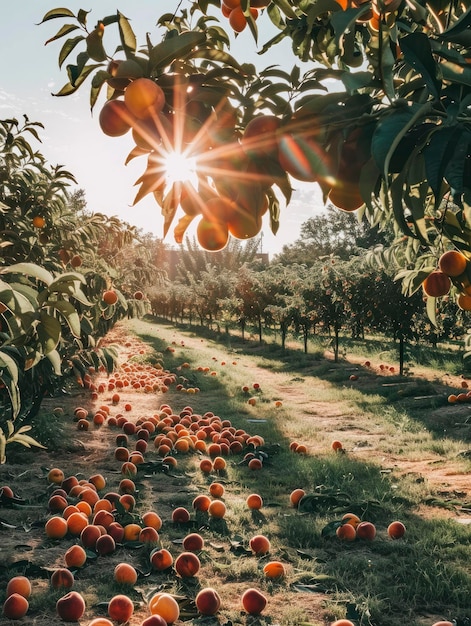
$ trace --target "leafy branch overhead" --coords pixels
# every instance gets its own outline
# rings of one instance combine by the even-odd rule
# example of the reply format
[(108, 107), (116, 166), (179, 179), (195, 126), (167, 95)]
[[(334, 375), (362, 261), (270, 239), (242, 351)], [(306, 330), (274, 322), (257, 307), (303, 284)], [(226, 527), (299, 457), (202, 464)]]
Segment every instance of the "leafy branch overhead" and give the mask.
[[(148, 160), (134, 201), (152, 193), (164, 216), (164, 235), (173, 224), (175, 240), (181, 241), (188, 226), (197, 219), (197, 236), (201, 246), (214, 251), (225, 246), (230, 235), (243, 240), (259, 234), (265, 212), (275, 234), (280, 225), (280, 200), (289, 205), (293, 186), (300, 180), (319, 185), (325, 202), (347, 211), (356, 211), (374, 227), (393, 223), (398, 237), (393, 247), (405, 293), (412, 293), (422, 284), (426, 267), (436, 269), (438, 257), (450, 248), (461, 252), (467, 261), (471, 258), (471, 131), (469, 107), (471, 95), (471, 7), (454, 2), (415, 0), (270, 0), (196, 1), (176, 14), (164, 13), (157, 20), (160, 41), (152, 41), (149, 33), (141, 46), (127, 18), (120, 11), (88, 25), (89, 12), (54, 9), (45, 14), (42, 23), (58, 19), (67, 21), (46, 43), (65, 39), (59, 54), (60, 67), (75, 53), (75, 63), (66, 64), (68, 81), (56, 96), (73, 94), (91, 77), (90, 105), (96, 107), (102, 88), (106, 93), (100, 112), (101, 130), (112, 137), (131, 132), (135, 145), (125, 162), (143, 156)], [(241, 63), (230, 54), (231, 41), (237, 36), (253, 37), (262, 57), (284, 40), (292, 41), (293, 70), (268, 65), (258, 72), (253, 64)], [(192, 161), (192, 169), (175, 180), (169, 180), (169, 158), (177, 155)], [(471, 280), (467, 263), (463, 275), (451, 276), (450, 288), (463, 296)], [(118, 44), (111, 55), (107, 50), (111, 27), (116, 27)], [(260, 21), (274, 34), (260, 43)], [(295, 61), (303, 61), (304, 74)]]

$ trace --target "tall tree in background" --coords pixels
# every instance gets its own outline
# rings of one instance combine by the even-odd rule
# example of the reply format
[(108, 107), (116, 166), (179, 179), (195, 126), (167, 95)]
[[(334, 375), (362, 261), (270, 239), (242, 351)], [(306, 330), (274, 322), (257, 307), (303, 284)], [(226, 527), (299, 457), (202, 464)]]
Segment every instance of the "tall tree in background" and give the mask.
[(335, 256), (342, 260), (347, 260), (352, 256), (381, 243), (386, 244), (390, 242), (394, 236), (391, 228), (380, 232), (378, 228), (371, 228), (365, 220), (359, 220), (355, 214), (339, 211), (329, 205), (326, 211), (319, 215), (310, 218), (302, 224), (299, 238), (291, 244), (284, 246), (282, 252), (274, 259), (281, 263), (296, 263), (311, 264), (324, 257)]

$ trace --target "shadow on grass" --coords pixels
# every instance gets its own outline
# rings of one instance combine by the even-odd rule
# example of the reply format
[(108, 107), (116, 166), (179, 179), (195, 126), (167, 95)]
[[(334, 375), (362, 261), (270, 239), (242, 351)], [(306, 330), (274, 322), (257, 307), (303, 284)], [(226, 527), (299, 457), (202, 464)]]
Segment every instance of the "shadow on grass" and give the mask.
[[(448, 396), (468, 390), (449, 386), (437, 380), (430, 380), (411, 374), (403, 376), (390, 372), (388, 366), (382, 371), (375, 367), (360, 365), (345, 357), (336, 362), (325, 357), (324, 350), (319, 350), (307, 355), (301, 349), (283, 348), (278, 344), (244, 340), (240, 336), (213, 331), (207, 328), (172, 324), (159, 318), (147, 318), (149, 322), (181, 330), (211, 341), (233, 354), (260, 357), (260, 367), (280, 373), (290, 374), (300, 380), (310, 377), (316, 377), (342, 389), (352, 388), (365, 396), (364, 403), (359, 396), (354, 399), (358, 408), (365, 412), (372, 412), (371, 396), (382, 398), (380, 404), (390, 409), (395, 408), (402, 422), (405, 415), (410, 420), (425, 427), (434, 437), (445, 437), (461, 441), (471, 441), (471, 404), (465, 402), (452, 405), (448, 404)], [(409, 346), (409, 350), (416, 355), (418, 361), (424, 361), (437, 369), (437, 379), (447, 371), (446, 367), (454, 363), (455, 376), (459, 369), (459, 357), (456, 349), (435, 349)], [(351, 339), (346, 341), (350, 347), (362, 345), (362, 352), (392, 357), (391, 342), (375, 339), (355, 342)], [(143, 339), (153, 342), (156, 338), (143, 336)], [(350, 380), (350, 376), (357, 376), (357, 380)]]
[[(264, 494), (264, 511), (245, 513), (250, 529), (264, 528), (271, 517), (265, 511), (281, 511), (275, 517), (278, 537), (303, 560), (302, 552), (312, 551), (311, 565), (297, 567), (299, 582), (313, 586), (316, 575), (323, 576), (325, 591), (353, 599), (359, 620), (366, 623), (394, 626), (406, 619), (411, 624), (423, 623), (413, 618), (426, 609), (457, 618), (471, 614), (468, 590), (471, 580), (468, 569), (469, 532), (452, 520), (427, 520), (411, 512), (423, 501), (423, 491), (419, 496), (404, 480), (400, 489), (377, 465), (353, 458), (346, 454), (328, 453), (320, 457), (293, 454), (272, 419), (257, 422), (257, 430), (267, 443), (259, 448), (267, 455), (261, 471), (251, 471), (240, 456), (229, 460), (234, 478), (230, 489)], [(359, 394), (379, 396), (385, 405), (397, 404), (404, 412), (407, 401), (415, 402), (419, 394), (433, 397), (439, 407), (445, 403), (432, 384), (419, 378), (379, 377), (370, 368), (358, 366), (345, 360), (338, 363), (289, 349), (284, 351), (275, 347), (250, 344), (239, 339), (180, 328), (196, 337), (203, 336), (236, 354), (259, 355), (262, 366), (303, 379), (318, 377), (340, 387), (352, 386)], [(209, 407), (236, 426), (246, 428), (250, 413), (245, 411), (239, 399), (232, 397), (222, 378), (196, 374), (193, 381), (206, 393), (190, 396), (169, 391), (169, 400), (175, 408), (189, 401), (196, 413)], [(342, 517), (348, 511), (377, 525), (378, 537), (373, 541), (340, 542), (334, 534), (323, 534), (324, 528)], [(139, 336), (156, 351), (165, 355), (165, 368), (180, 373), (182, 360), (188, 361), (191, 367), (182, 374), (191, 379), (192, 352), (175, 344), (173, 352), (168, 352), (166, 341), (148, 332), (138, 332)], [(392, 542), (387, 536), (386, 527), (395, 519), (403, 520), (407, 528), (406, 539)], [(307, 492), (300, 510), (289, 507), (287, 494), (300, 486)], [(416, 409), (407, 414), (427, 425), (428, 403), (420, 414)], [(224, 523), (224, 527), (212, 529), (218, 536), (232, 536), (235, 530)], [(362, 382), (362, 387), (354, 386), (347, 375), (354, 370)], [(174, 328), (171, 324), (159, 321), (158, 325)], [(364, 400), (365, 411), (372, 407)], [(361, 399), (354, 399), (361, 407)]]

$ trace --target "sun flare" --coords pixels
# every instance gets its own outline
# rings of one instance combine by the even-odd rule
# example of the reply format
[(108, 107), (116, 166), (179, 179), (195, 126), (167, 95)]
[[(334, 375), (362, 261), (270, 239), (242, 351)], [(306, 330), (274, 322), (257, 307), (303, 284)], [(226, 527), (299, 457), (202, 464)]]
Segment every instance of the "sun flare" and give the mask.
[(173, 183), (187, 181), (196, 182), (196, 171), (197, 167), (195, 158), (178, 151), (169, 151), (165, 156), (164, 162), (166, 181), (168, 186), (171, 186)]

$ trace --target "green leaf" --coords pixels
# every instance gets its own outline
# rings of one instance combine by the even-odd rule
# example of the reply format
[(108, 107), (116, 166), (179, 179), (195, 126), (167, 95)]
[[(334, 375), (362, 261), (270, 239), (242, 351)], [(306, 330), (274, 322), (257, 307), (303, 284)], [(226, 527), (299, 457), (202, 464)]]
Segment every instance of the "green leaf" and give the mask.
[(46, 45), (51, 42), (59, 39), (79, 28), (80, 27), (74, 24), (67, 24), (62, 26), (60, 30), (52, 37), (45, 42), (45, 46)]
[(423, 157), (420, 153), (416, 158), (410, 160), (407, 170), (406, 187), (404, 198), (406, 205), (411, 210), (411, 215), (415, 225), (415, 232), (425, 246), (429, 244), (425, 221), (425, 214), (430, 197), (430, 188), (425, 175), (425, 165)]
[(47, 448), (29, 435), (19, 434), (15, 434), (7, 440), (7, 444), (15, 442), (29, 448), (33, 446), (45, 449)]
[(446, 164), (444, 175), (454, 194), (460, 194), (464, 191), (465, 173), (466, 164), (471, 147), (471, 134), (469, 130), (463, 130), (461, 126), (452, 155)]
[(75, 271), (65, 272), (57, 276), (53, 282), (49, 286), (49, 291), (54, 291), (56, 288), (56, 286), (63, 282), (67, 282), (72, 283), (78, 282), (85, 285), (87, 281), (84, 276), (80, 273)]
[(72, 333), (76, 337), (80, 337), (81, 333), (80, 320), (79, 316), (73, 304), (67, 301), (63, 300), (54, 301), (52, 300), (48, 300), (43, 305), (56, 309), (65, 319)]
[(106, 82), (109, 77), (109, 73), (104, 70), (100, 70), (96, 72), (92, 79), (90, 97), (90, 108), (92, 111), (95, 105), (102, 87)]
[(40, 315), (40, 321), (37, 328), (38, 337), (44, 354), (46, 355), (57, 348), (61, 335), (61, 324), (56, 318), (42, 311)]
[(427, 102), (422, 105), (416, 104), (388, 113), (378, 124), (373, 134), (371, 144), (371, 153), (379, 168), (384, 174), (386, 181), (388, 180), (389, 166), (393, 154), (402, 139), (407, 132), (418, 120), (421, 116), (425, 116), (431, 110), (431, 104)]
[(71, 73), (74, 78), (73, 82), (68, 83), (58, 92), (52, 95), (59, 97), (70, 95), (76, 92), (86, 79), (91, 72), (96, 69), (103, 66), (100, 64), (96, 65), (92, 65), (84, 67), (79, 75), (71, 70), (72, 66), (67, 66), (68, 70), (70, 69)]
[(188, 227), (193, 220), (195, 216), (185, 215), (179, 219), (174, 229), (174, 239), (175, 243), (179, 244), (183, 242), (183, 238), (186, 231)]
[(16, 418), (20, 409), (20, 395), (18, 385), (18, 367), (14, 359), (4, 351), (0, 351), (0, 377), (7, 390), (10, 400), (12, 408), (12, 414), (13, 418)]
[(471, 69), (470, 67), (448, 61), (445, 61), (440, 64), (440, 67), (444, 80), (454, 83), (457, 83), (463, 85), (471, 86)]
[[(82, 69), (78, 75), (74, 73), (74, 78), (71, 84), (74, 88), (76, 90), (79, 88), (88, 76), (88, 75), (99, 67), (102, 67), (100, 63), (99, 65), (85, 65)], [(68, 65), (67, 67), (69, 68), (72, 66)]]
[(361, 71), (357, 72), (343, 72), (341, 79), (346, 88), (349, 93), (353, 93), (358, 91), (367, 87), (371, 84), (373, 78), (370, 72), (364, 72)]
[[(342, 11), (340, 5), (334, 0), (319, 0), (312, 4), (307, 11), (307, 23), (311, 28), (318, 19), (326, 13), (333, 12), (337, 14), (337, 15), (332, 15), (331, 20), (332, 25), (335, 31), (334, 19), (339, 14), (345, 14), (349, 11)], [(349, 21), (346, 22), (347, 26), (352, 19), (355, 23), (356, 17), (354, 16), (349, 16)], [(351, 12), (358, 13), (358, 10), (354, 9), (350, 9)], [(345, 31), (348, 26), (342, 27), (342, 32)]]
[(136, 51), (137, 44), (135, 35), (127, 18), (123, 14), (118, 11), (118, 17), (119, 19), (118, 24), (121, 43), (124, 51), (127, 58), (133, 57)]
[(438, 328), (438, 325), (436, 317), (436, 299), (437, 298), (428, 296), (427, 299), (426, 305), (426, 309), (427, 315), (430, 321), (433, 325), (434, 326)]
[[(28, 298), (19, 292), (14, 290), (8, 285), (2, 281), (0, 281), (0, 302), (4, 304), (14, 315), (22, 320), (24, 315), (28, 313), (34, 313), (35, 308), (31, 303)], [(14, 320), (8, 320), (9, 323)]]
[(436, 34), (437, 38), (449, 42), (455, 43), (466, 48), (471, 47), (471, 7), (469, 7), (451, 27), (441, 33)]
[(12, 265), (0, 269), (0, 274), (14, 273), (23, 274), (34, 277), (43, 282), (47, 285), (50, 285), (53, 280), (53, 275), (42, 267), (32, 263), (19, 263)]
[(64, 294), (70, 297), (76, 297), (77, 292), (80, 291), (80, 285), (84, 283), (84, 277), (80, 274), (73, 272), (66, 273), (59, 276), (49, 285), (48, 289), (41, 292), (38, 297), (38, 301), (43, 304), (48, 300), (51, 294)]
[[(101, 62), (107, 60), (107, 55), (103, 45), (103, 32), (99, 28), (95, 28), (86, 38), (87, 50), (88, 57), (94, 61)], [(73, 83), (74, 81), (70, 81)]]
[(64, 62), (72, 51), (73, 51), (78, 44), (86, 38), (82, 35), (71, 39), (66, 40), (59, 54), (59, 67), (61, 68)]
[(107, 373), (112, 373), (115, 369), (117, 365), (117, 357), (115, 353), (111, 349), (103, 348), (102, 352), (104, 363), (106, 367)]
[(225, 65), (228, 65), (239, 70), (242, 69), (240, 65), (236, 60), (236, 59), (226, 52), (222, 50), (217, 50), (212, 48), (206, 47), (198, 47), (198, 50), (194, 51), (193, 58), (201, 58)]
[(321, 536), (324, 538), (330, 537), (335, 537), (337, 529), (341, 526), (343, 522), (340, 520), (335, 520), (330, 522), (323, 527), (321, 532)]
[[(370, 11), (371, 7), (369, 2), (364, 3), (360, 8), (351, 8), (344, 10), (339, 10), (340, 6), (335, 2), (330, 3), (330, 0), (323, 0), (323, 2), (314, 4), (315, 8), (320, 4), (321, 6), (326, 5), (326, 10), (335, 11), (331, 17), (331, 24), (335, 34), (335, 44), (337, 48), (342, 48), (342, 41), (347, 34), (355, 32), (355, 24), (358, 18)], [(329, 8), (329, 4), (337, 5), (337, 9)]]
[(36, 309), (38, 305), (38, 290), (30, 285), (17, 282), (13, 282), (9, 284), (9, 285), (13, 291), (20, 294), (26, 298), (30, 302), (32, 309)]
[(90, 12), (82, 9), (81, 8), (78, 12), (77, 17), (78, 22), (83, 26), (85, 27), (86, 26), (87, 16)]
[(269, 205), (270, 229), (275, 236), (279, 228), (280, 208), (280, 204), (278, 199), (274, 192), (270, 189), (267, 194), (269, 201)]
[(255, 42), (257, 43), (258, 41), (258, 28), (255, 20), (252, 15), (250, 11), (250, 5), (251, 4), (247, 3), (247, 6), (244, 12), (247, 22), (248, 25)]
[(78, 87), (73, 85), (70, 83), (66, 83), (58, 92), (54, 93), (51, 94), (56, 97), (61, 97), (70, 95), (76, 92), (78, 88)]
[(54, 372), (57, 376), (61, 376), (62, 374), (61, 368), (62, 362), (61, 356), (57, 350), (51, 350), (46, 356), (46, 358), (50, 361), (53, 368)]
[(438, 99), (441, 89), (441, 80), (438, 78), (439, 74), (438, 67), (434, 59), (429, 39), (425, 33), (420, 33), (416, 32), (406, 35), (400, 39), (400, 46), (406, 61), (422, 75), (431, 94)]
[(106, 26), (120, 22), (119, 21), (119, 13), (118, 13), (108, 16), (104, 17), (101, 21)]
[(57, 8), (49, 11), (44, 15), (40, 23), (41, 24), (47, 21), (58, 18), (65, 17), (75, 17), (75, 14), (67, 8)]
[(288, 17), (294, 19), (298, 18), (298, 16), (288, 1), (289, 0), (272, 0), (272, 4), (273, 4), (277, 7)]
[(175, 36), (171, 36), (166, 39), (152, 48), (150, 52), (150, 63), (153, 70), (157, 68), (163, 69), (177, 59), (181, 60), (187, 57), (195, 47), (202, 45), (206, 41), (206, 37), (205, 33), (199, 32), (187, 31)]
[(89, 300), (83, 291), (77, 286), (75, 286), (75, 288), (71, 296), (72, 297), (79, 302), (84, 305), (88, 307), (92, 307), (93, 303)]
[(161, 210), (162, 216), (164, 217), (163, 236), (164, 238), (169, 231), (170, 226), (173, 221), (179, 202), (179, 197), (174, 193), (173, 186), (172, 189), (167, 193), (163, 199)]
[(228, 46), (230, 46), (230, 39), (228, 35), (224, 29), (219, 26), (212, 25), (208, 29), (208, 36), (210, 40), (214, 40), (223, 43)]
[(463, 131), (462, 127), (439, 126), (431, 135), (423, 151), (427, 180), (437, 200), (443, 183), (444, 172), (455, 150), (455, 147)]
[(407, 170), (405, 169), (396, 177), (395, 177), (391, 183), (390, 188), (391, 198), (394, 217), (398, 225), (406, 236), (415, 238), (416, 236), (412, 231), (404, 216), (403, 192), (405, 185), (406, 176)]

